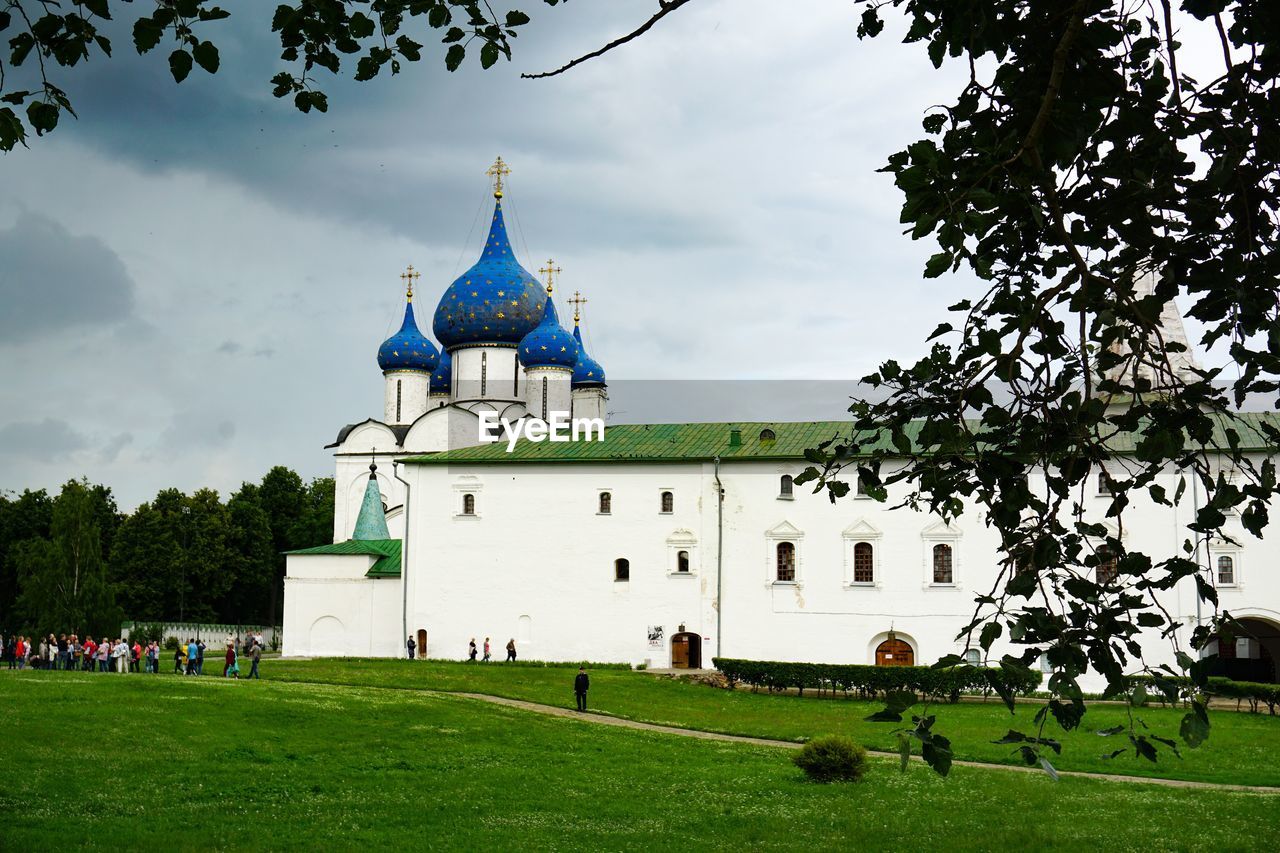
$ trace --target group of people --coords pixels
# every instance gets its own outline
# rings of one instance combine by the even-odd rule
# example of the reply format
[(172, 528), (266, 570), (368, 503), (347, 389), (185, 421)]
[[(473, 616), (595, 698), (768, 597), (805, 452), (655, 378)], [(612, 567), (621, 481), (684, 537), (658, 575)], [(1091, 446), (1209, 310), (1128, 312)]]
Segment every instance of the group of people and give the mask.
[(0, 640), (0, 645), (8, 669), (24, 669), (28, 668), (71, 671), (127, 672), (139, 672), (158, 673), (160, 650), (158, 643), (149, 641), (146, 645), (136, 640), (103, 638), (97, 642), (90, 636), (81, 641), (76, 634), (51, 635), (41, 639), (19, 635)]
[[(415, 659), (418, 645), (413, 636), (408, 636), (406, 643), (407, 656), (411, 660)], [(478, 660), (479, 650), (475, 638), (471, 638), (469, 643), (468, 660), (473, 663)], [(511, 662), (517, 660), (516, 643), (512, 637), (506, 645), (507, 656), (506, 661)], [(490, 637), (485, 637), (483, 645), (483, 662), (491, 661), (491, 644)]]
[[(47, 638), (39, 639), (19, 635), (0, 639), (0, 649), (8, 669), (38, 669), (93, 672), (143, 672), (155, 674), (159, 673), (160, 644), (154, 640), (144, 644), (138, 640), (104, 638), (97, 642), (90, 636), (81, 641), (76, 634), (55, 636), (51, 633)], [(175, 673), (202, 676), (206, 647), (203, 641), (192, 638), (186, 643), (179, 642), (174, 652)], [(258, 670), (263, 648), (261, 633), (250, 636), (245, 646), (252, 663), (248, 678), (260, 678)], [(235, 638), (227, 637), (223, 677), (239, 678), (240, 672)]]

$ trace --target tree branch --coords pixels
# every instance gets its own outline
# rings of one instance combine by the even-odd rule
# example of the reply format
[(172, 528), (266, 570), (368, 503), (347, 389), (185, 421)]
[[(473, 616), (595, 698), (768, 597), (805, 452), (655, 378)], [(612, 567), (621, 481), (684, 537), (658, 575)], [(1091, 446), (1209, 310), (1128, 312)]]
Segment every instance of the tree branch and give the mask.
[(590, 59), (598, 57), (611, 50), (633, 40), (646, 32), (661, 19), (692, 0), (659, 0), (660, 10), (643, 24), (632, 32), (613, 41), (596, 50), (582, 56), (553, 71), (530, 74), (525, 72), (520, 75), (522, 79), (541, 79), (558, 75)]

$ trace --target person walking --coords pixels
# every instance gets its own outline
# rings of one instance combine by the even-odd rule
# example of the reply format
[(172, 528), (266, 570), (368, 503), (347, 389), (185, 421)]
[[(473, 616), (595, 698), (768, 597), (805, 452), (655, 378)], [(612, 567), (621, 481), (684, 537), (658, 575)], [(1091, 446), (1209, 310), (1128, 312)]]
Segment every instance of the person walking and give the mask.
[(416, 643), (413, 637), (409, 636), (406, 642), (406, 646), (409, 660), (413, 660), (415, 656)]
[(186, 675), (197, 675), (196, 669), (198, 656), (198, 649), (194, 638), (191, 638), (187, 645), (186, 664)]
[(469, 662), (476, 662), (478, 652), (475, 638), (471, 638), (469, 645), (469, 653), (468, 658)]
[(259, 663), (261, 656), (262, 646), (256, 642), (254, 642), (250, 653), (251, 661), (251, 670), (248, 676), (251, 679), (260, 679), (259, 672)]
[(511, 638), (506, 646), (507, 656), (506, 661), (513, 662), (517, 659), (515, 639)]
[(94, 663), (97, 645), (91, 637), (87, 637), (84, 643), (82, 655), (83, 659), (83, 670), (90, 673), (94, 668)]
[(25, 669), (26, 663), (26, 652), (27, 650), (25, 637), (20, 635), (18, 638), (15, 649), (15, 653), (17, 660), (17, 668), (20, 670)]
[(584, 667), (580, 667), (574, 682), (574, 689), (578, 712), (584, 712), (587, 710), (586, 701), (587, 694), (589, 687), (589, 678)]
[(198, 675), (202, 675), (203, 664), (205, 653), (207, 647), (203, 640), (200, 640), (197, 644), (196, 673)]
[(10, 637), (7, 641), (4, 650), (8, 669), (16, 669), (17, 637)]
[(238, 679), (239, 669), (237, 663), (234, 640), (227, 642), (227, 647), (225, 655), (224, 677), (234, 677)]
[(141, 669), (142, 654), (143, 650), (141, 644), (135, 639), (131, 647), (130, 664), (131, 672), (140, 673)]
[(490, 661), (491, 657), (490, 638), (486, 636), (483, 646), (483, 662), (487, 662)]
[(108, 671), (108, 660), (111, 649), (111, 644), (109, 639), (104, 637), (102, 641), (97, 648), (96, 653), (96, 658), (98, 666), (98, 671), (104, 673)]

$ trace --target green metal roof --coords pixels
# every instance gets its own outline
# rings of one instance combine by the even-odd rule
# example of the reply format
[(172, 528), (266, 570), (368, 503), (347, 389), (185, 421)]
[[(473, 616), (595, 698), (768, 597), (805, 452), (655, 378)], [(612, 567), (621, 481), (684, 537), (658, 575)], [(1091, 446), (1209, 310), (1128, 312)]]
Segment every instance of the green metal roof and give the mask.
[(344, 542), (285, 552), (294, 555), (360, 555), (375, 556), (379, 558), (365, 575), (370, 578), (396, 578), (401, 576), (401, 539), (365, 540), (351, 539)]
[[(621, 424), (606, 427), (604, 441), (532, 442), (522, 438), (509, 453), (505, 441), (410, 457), (402, 460), (407, 463), (437, 465), (445, 464), (675, 462), (708, 461), (718, 456), (723, 461), (804, 460), (804, 451), (833, 438), (850, 436), (853, 424), (848, 420), (809, 422), (737, 422), (666, 424)], [(1240, 413), (1235, 423), (1243, 450), (1270, 452), (1274, 450), (1256, 424), (1265, 420), (1280, 429), (1280, 415), (1273, 413)], [(1112, 450), (1117, 453), (1132, 453), (1136, 444), (1133, 434), (1119, 434), (1112, 439)], [(1226, 448), (1225, 431), (1216, 429), (1214, 443)], [(732, 430), (740, 431), (741, 444), (732, 445)], [(766, 430), (772, 431), (774, 439), (767, 438)]]

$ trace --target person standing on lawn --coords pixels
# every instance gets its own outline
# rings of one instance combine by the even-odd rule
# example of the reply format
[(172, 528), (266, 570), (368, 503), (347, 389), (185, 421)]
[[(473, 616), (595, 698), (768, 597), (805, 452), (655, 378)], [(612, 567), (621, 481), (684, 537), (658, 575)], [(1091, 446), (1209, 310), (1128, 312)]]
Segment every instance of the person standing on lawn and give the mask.
[(186, 675), (196, 675), (196, 670), (198, 653), (198, 649), (194, 638), (191, 638), (186, 647)]
[(202, 671), (204, 658), (207, 647), (203, 640), (200, 640), (197, 645), (196, 674), (198, 675), (202, 675)]
[(509, 662), (513, 662), (517, 659), (515, 639), (511, 638), (506, 646), (507, 656), (506, 660)]
[(586, 699), (589, 686), (589, 678), (584, 667), (580, 667), (574, 682), (574, 689), (577, 705), (577, 710), (584, 713), (587, 709), (586, 704)]
[(469, 645), (469, 649), (468, 658), (469, 662), (476, 662), (478, 652), (475, 638), (471, 638)]
[(486, 636), (483, 646), (483, 662), (488, 662), (491, 658), (490, 638)]
[(259, 662), (261, 657), (262, 647), (259, 643), (254, 642), (250, 653), (251, 659), (251, 671), (247, 678), (260, 680), (259, 671)]
[(406, 647), (409, 660), (413, 660), (415, 656), (416, 643), (413, 637), (409, 636), (406, 642)]

